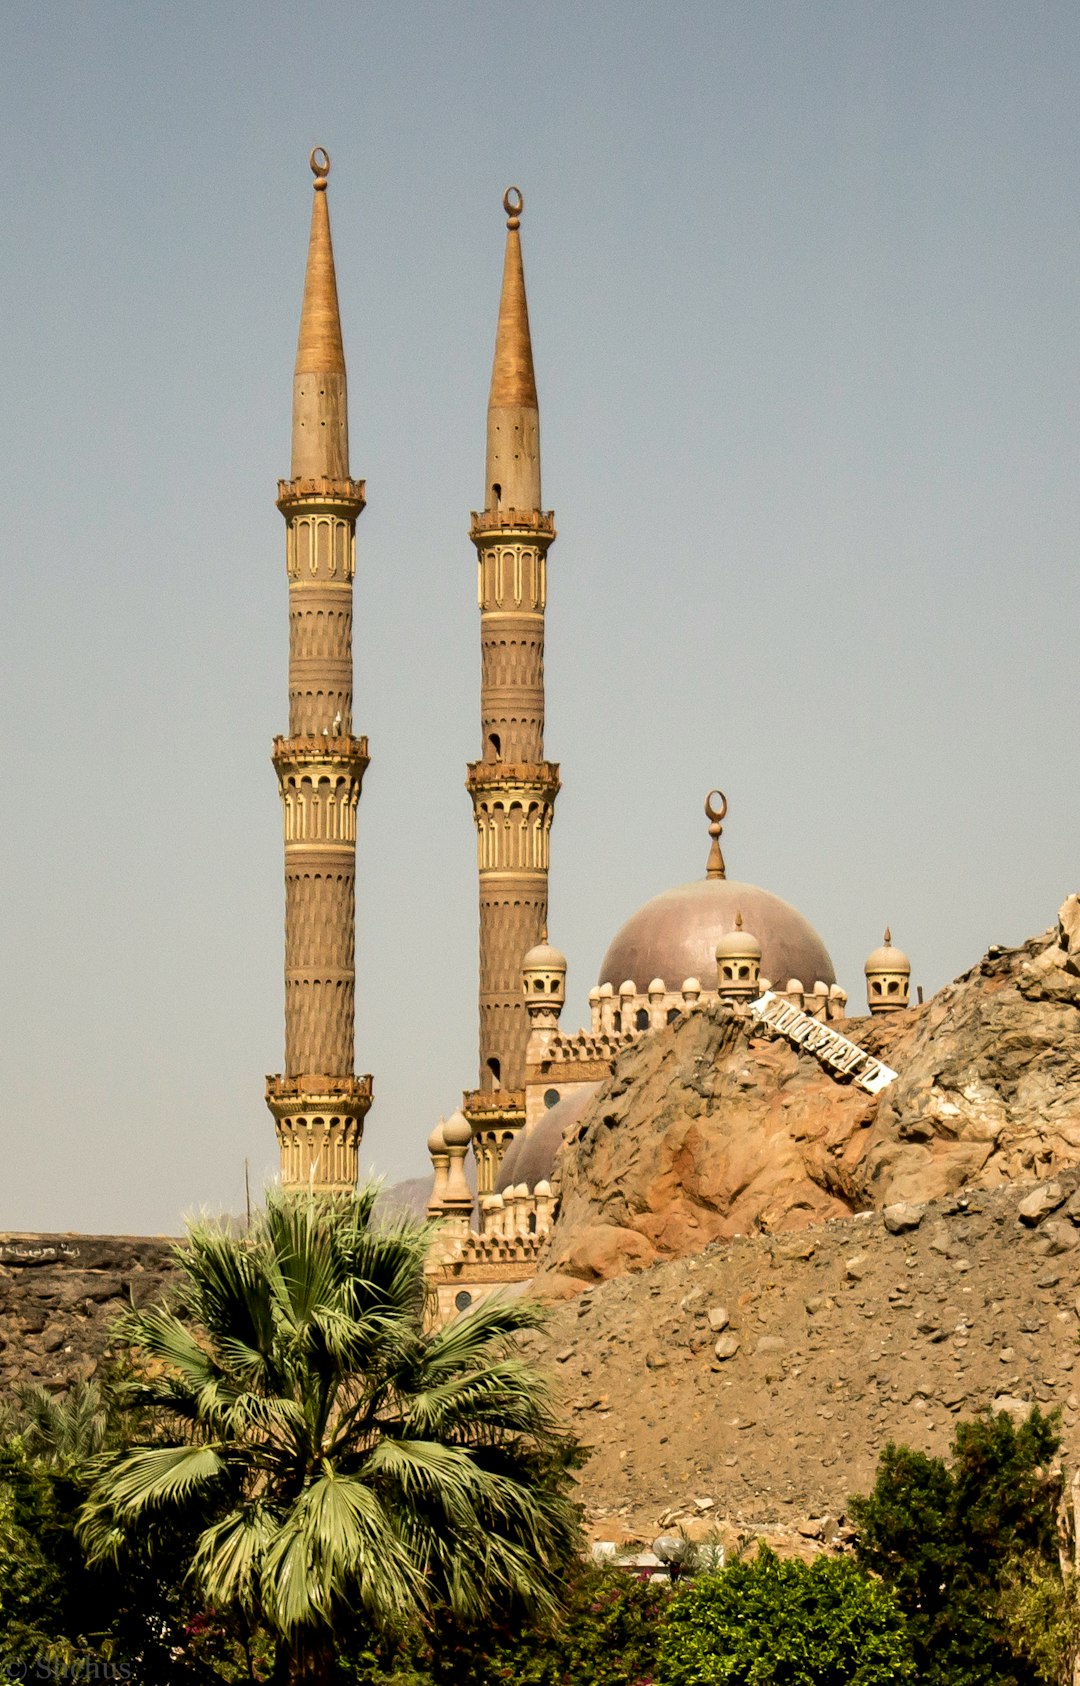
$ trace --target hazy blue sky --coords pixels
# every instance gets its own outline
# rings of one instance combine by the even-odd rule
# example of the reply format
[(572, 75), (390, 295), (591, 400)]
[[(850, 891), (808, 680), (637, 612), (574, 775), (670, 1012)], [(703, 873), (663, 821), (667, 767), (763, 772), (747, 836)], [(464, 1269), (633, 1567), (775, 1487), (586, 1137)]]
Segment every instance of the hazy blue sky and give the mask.
[(358, 537), (356, 720), (373, 751), (359, 816), (358, 1069), (376, 1074), (363, 1160), (394, 1177), (424, 1169), (427, 1131), (475, 1079), (476, 857), (464, 765), (479, 749), (475, 557), (466, 531), (483, 486), (484, 411), (502, 256), (501, 191), (518, 182), (542, 416), (545, 495), (560, 528), (549, 571), (547, 748), (564, 770), (553, 840), (551, 937), (569, 952), (572, 1027), (612, 932), (642, 900), (705, 869), (704, 792), (728, 791), (727, 866), (793, 900), (820, 929), (851, 994), (887, 919), (929, 993), (1000, 943), (1044, 929), (1078, 879), (1077, 677), (1080, 384), (1079, 6), (1024, 0), (505, 3), (140, 4), (5, 0), (0, 78), (4, 240), (0, 243), (5, 778), (2, 949), (4, 1227), (172, 1230), (193, 1206), (241, 1206), (245, 1155), (257, 1185), (277, 1161), (262, 1079), (282, 1057), (282, 844), (270, 739), (286, 725), (286, 578), (275, 482), (288, 468), (291, 377), (310, 205), (309, 148), (332, 152), (331, 205), (350, 379), (353, 471), (369, 485)]

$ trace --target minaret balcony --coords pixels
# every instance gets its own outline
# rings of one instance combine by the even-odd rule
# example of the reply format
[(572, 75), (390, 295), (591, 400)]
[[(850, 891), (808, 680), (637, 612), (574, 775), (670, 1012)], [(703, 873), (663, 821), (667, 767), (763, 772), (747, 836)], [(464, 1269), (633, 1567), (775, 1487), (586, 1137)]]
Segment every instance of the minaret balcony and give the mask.
[(488, 762), (480, 761), (468, 765), (467, 789), (473, 794), (501, 794), (526, 793), (552, 799), (561, 787), (559, 764), (544, 762), (529, 764), (516, 764), (496, 761)]
[(323, 477), (301, 477), (290, 481), (278, 480), (277, 508), (287, 517), (302, 511), (307, 507), (323, 510), (332, 509), (343, 517), (355, 519), (365, 507), (365, 482), (348, 478), (334, 479)]
[(328, 733), (295, 737), (274, 736), (272, 760), (279, 775), (293, 771), (309, 773), (312, 769), (339, 770), (347, 771), (355, 777), (361, 778), (369, 763), (368, 738)]
[(266, 1077), (266, 1097), (268, 1106), (275, 1116), (286, 1117), (299, 1112), (325, 1111), (347, 1113), (353, 1116), (364, 1116), (372, 1104), (373, 1084), (371, 1075), (336, 1076), (317, 1074), (287, 1077), (279, 1074)]
[(486, 542), (491, 535), (511, 533), (524, 533), (551, 541), (556, 537), (553, 511), (528, 511), (509, 508), (500, 508), (471, 513), (470, 536), (474, 543)]

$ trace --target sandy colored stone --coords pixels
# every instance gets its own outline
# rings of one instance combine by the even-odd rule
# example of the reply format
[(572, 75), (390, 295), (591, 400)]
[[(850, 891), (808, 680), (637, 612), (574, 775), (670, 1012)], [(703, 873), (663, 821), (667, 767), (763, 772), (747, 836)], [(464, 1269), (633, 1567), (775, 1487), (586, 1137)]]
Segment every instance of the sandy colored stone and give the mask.
[[(844, 1022), (843, 1032), (899, 1073), (876, 1099), (830, 1077), (813, 1056), (754, 1032), (745, 1020), (714, 1004), (626, 1050), (574, 1128), (556, 1164), (560, 1212), (542, 1265), (544, 1274), (583, 1283), (651, 1256), (678, 1257), (749, 1232), (790, 1233), (865, 1209), (903, 1209), (909, 1227), (918, 1208), (970, 1188), (1029, 1182), (1080, 1162), (1080, 978), (1065, 969), (1066, 952), (1057, 927), (1015, 950), (997, 951), (919, 1008)], [(647, 1246), (636, 1253), (602, 1239), (612, 1230), (635, 1232)], [(596, 1249), (585, 1239), (597, 1230)]]

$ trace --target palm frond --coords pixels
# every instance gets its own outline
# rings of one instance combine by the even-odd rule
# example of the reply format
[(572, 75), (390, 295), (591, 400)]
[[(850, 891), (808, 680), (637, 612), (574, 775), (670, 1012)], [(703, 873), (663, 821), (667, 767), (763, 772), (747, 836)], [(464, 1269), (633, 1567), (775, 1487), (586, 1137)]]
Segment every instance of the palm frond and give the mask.
[(195, 1488), (204, 1487), (217, 1481), (226, 1466), (218, 1449), (209, 1445), (142, 1448), (122, 1454), (103, 1471), (96, 1482), (93, 1496), (108, 1504), (120, 1520), (131, 1519), (156, 1506), (186, 1500)]
[(186, 1309), (207, 1329), (212, 1341), (231, 1341), (251, 1355), (259, 1355), (264, 1366), (272, 1360), (275, 1335), (274, 1303), (271, 1289), (257, 1251), (213, 1225), (195, 1225), (189, 1236), (189, 1253), (185, 1266), (184, 1296)]
[(258, 1501), (231, 1511), (201, 1533), (192, 1563), (192, 1569), (207, 1598), (222, 1609), (235, 1602), (249, 1612), (256, 1606), (265, 1558), (273, 1542), (280, 1519), (266, 1506)]

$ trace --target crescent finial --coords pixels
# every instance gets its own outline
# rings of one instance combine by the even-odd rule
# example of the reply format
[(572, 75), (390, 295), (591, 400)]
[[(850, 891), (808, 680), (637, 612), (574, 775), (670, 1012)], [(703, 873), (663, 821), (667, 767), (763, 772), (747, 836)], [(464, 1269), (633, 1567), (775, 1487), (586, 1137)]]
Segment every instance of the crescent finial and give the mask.
[[(704, 807), (706, 816), (710, 823), (708, 827), (711, 843), (707, 864), (707, 879), (723, 879), (726, 875), (726, 869), (719, 842), (722, 831), (722, 823), (727, 813), (728, 806), (726, 797), (722, 791), (716, 789), (709, 792), (706, 798)], [(719, 798), (720, 808), (714, 807), (713, 798)]]
[(510, 186), (505, 191), (502, 203), (508, 219), (507, 226), (511, 231), (519, 228), (521, 215), (523, 210), (523, 196), (520, 189), (515, 186)]

